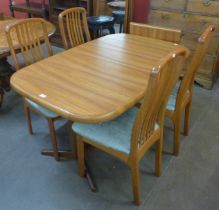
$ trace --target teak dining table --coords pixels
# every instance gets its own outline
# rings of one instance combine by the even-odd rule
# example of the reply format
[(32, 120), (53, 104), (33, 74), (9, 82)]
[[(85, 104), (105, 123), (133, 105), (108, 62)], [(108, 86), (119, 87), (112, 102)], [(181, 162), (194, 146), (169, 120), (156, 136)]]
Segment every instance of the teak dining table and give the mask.
[(143, 98), (144, 93), (146, 89), (151, 69), (164, 56), (175, 49), (185, 47), (170, 42), (133, 35), (127, 34), (113, 34), (89, 42), (74, 48), (65, 51), (24, 68), (13, 75), (11, 79), (11, 84), (15, 91), (50, 110), (69, 120), (85, 123), (98, 123), (114, 119), (130, 108)]

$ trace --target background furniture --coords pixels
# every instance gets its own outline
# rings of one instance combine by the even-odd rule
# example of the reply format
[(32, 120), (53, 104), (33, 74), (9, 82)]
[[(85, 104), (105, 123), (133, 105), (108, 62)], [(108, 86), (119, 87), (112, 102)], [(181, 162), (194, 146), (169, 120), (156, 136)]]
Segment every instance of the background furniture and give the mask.
[(45, 4), (45, 0), (40, 0), (40, 2), (34, 2), (31, 0), (23, 0), (26, 2), (22, 3), (16, 4), (16, 0), (9, 0), (9, 5), (11, 13), (11, 14), (14, 18), (14, 11), (22, 12), (27, 13), (28, 13), (28, 16), (31, 17), (34, 15), (39, 16), (45, 18), (47, 17), (48, 13), (47, 9), (47, 5)]
[(114, 26), (115, 20), (115, 18), (111, 16), (104, 16), (100, 15), (102, 16), (91, 16), (87, 17), (87, 21), (93, 38), (95, 38), (103, 36), (103, 31), (104, 29), (108, 29), (110, 34), (114, 34), (115, 32)]
[(62, 39), (64, 48), (66, 49), (71, 48), (84, 43), (91, 40), (87, 22), (86, 11), (84, 8), (78, 7), (74, 7), (76, 8), (71, 8), (64, 11), (59, 14), (59, 28), (61, 32)]
[(8, 23), (11, 23), (16, 20), (14, 20), (13, 21), (11, 17), (7, 17), (3, 14), (5, 13), (0, 13), (0, 108), (3, 102), (4, 92), (10, 90), (10, 78), (14, 71), (13, 71), (11, 67), (7, 61), (7, 56), (10, 54), (9, 51), (6, 38), (5, 35), (5, 31), (4, 33), (5, 28)]
[(92, 15), (93, 13), (93, 4), (96, 2), (92, 0), (53, 0), (49, 0), (49, 12), (50, 20), (55, 26), (57, 30), (51, 40), (55, 45), (61, 46), (62, 44), (61, 33), (59, 29), (58, 17), (59, 13), (60, 13), (65, 10), (74, 7), (82, 7), (86, 9), (88, 15)]
[(216, 25), (216, 32), (214, 37), (211, 43), (208, 51), (195, 77), (195, 81), (200, 84), (207, 88), (212, 88), (217, 75), (219, 71), (218, 49), (219, 41), (219, 37), (218, 33), (219, 29), (219, 1), (207, 0), (173, 0), (169, 1), (163, 0), (150, 0), (151, 8), (148, 21), (149, 24), (175, 28), (183, 31), (182, 44), (188, 47), (192, 52), (191, 56), (187, 63), (187, 67), (189, 65), (196, 46), (196, 41), (199, 37), (202, 32), (210, 23)]

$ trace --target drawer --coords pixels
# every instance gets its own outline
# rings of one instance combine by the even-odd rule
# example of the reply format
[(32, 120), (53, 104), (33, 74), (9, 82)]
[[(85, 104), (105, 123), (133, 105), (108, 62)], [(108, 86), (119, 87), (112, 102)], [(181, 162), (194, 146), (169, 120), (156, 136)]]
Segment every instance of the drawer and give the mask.
[(188, 32), (201, 34), (204, 30), (209, 24), (214, 24), (216, 27), (216, 34), (219, 34), (219, 18), (211, 17), (197, 15), (178, 13), (174, 12), (170, 12), (155, 10), (151, 10), (149, 16), (149, 23), (153, 25), (156, 25), (166, 27), (175, 28), (181, 30), (183, 30), (185, 33)]
[(179, 13), (174, 12), (170, 12), (155, 10), (151, 10), (149, 14), (148, 20), (149, 24), (159, 26), (165, 27), (174, 28), (181, 30), (183, 28), (185, 28), (185, 24), (184, 15)]
[(214, 17), (210, 17), (197, 15), (192, 15), (188, 14), (184, 16), (186, 24), (184, 26), (183, 30), (190, 32), (195, 32), (201, 34), (204, 30), (209, 24), (214, 24), (216, 28), (216, 34), (219, 34), (219, 18)]
[(186, 0), (153, 0), (149, 3), (151, 4), (151, 8), (154, 9), (166, 9), (170, 10), (183, 11), (186, 3)]
[(187, 10), (189, 12), (193, 12), (208, 15), (219, 15), (219, 0), (190, 0), (188, 1)]
[[(180, 44), (181, 44), (194, 51), (195, 50), (197, 45), (197, 41), (200, 36), (200, 34), (195, 33), (191, 33), (187, 32), (189, 33), (183, 33), (183, 34)], [(219, 36), (215, 36), (212, 40), (209, 46), (209, 48), (207, 52), (207, 54), (214, 55), (218, 54), (217, 53), (219, 42)]]

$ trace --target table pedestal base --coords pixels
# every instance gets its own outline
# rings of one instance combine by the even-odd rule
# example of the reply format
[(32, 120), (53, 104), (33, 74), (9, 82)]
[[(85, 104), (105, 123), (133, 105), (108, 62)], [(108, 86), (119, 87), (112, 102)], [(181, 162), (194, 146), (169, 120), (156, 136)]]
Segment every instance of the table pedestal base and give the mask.
[[(96, 192), (97, 190), (97, 188), (95, 182), (94, 182), (88, 166), (86, 160), (85, 163), (85, 176), (87, 180), (89, 187), (92, 190), (90, 191)], [(57, 152), (59, 153), (59, 157), (69, 158), (73, 158), (76, 159), (75, 154), (70, 150), (65, 150)], [(41, 151), (41, 154), (44, 155), (49, 156), (53, 156), (54, 158), (54, 151), (46, 149), (45, 149)]]
[(7, 58), (0, 58), (0, 108), (3, 102), (4, 94), (5, 91), (9, 91), (10, 89), (10, 78), (11, 76), (14, 72), (11, 67), (9, 63), (7, 62)]

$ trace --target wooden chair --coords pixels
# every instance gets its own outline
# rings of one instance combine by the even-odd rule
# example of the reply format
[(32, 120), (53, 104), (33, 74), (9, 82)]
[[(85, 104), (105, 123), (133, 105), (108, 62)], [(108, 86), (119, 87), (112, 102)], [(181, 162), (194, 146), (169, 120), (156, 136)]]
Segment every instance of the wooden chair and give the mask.
[(76, 8), (71, 8), (64, 11), (59, 14), (59, 25), (61, 33), (64, 49), (69, 49), (70, 47), (74, 47), (78, 45), (82, 44), (91, 40), (87, 22), (86, 14), (86, 10), (84, 8), (80, 7), (74, 7)]
[[(12, 24), (8, 25), (6, 28), (6, 34), (12, 58), (15, 65), (16, 71), (20, 70), (22, 68), (18, 61), (22, 59), (25, 65), (26, 66), (41, 60), (48, 56), (44, 55), (47, 53), (49, 57), (53, 55), (50, 43), (48, 37), (47, 29), (46, 25), (46, 21), (40, 18), (31, 18), (29, 19), (22, 20)], [(57, 143), (54, 125), (54, 122), (61, 118), (57, 114), (50, 111), (30, 100), (31, 99), (24, 98), (24, 108), (29, 132), (32, 134), (33, 133), (32, 129), (30, 113), (30, 109), (35, 112), (45, 117), (48, 122), (55, 159), (59, 161), (59, 156), (58, 152)], [(42, 28), (42, 33), (40, 34), (35, 28), (36, 24)], [(21, 53), (20, 59), (16, 53), (18, 49)], [(43, 41), (45, 44), (45, 48), (43, 49), (41, 44)], [(16, 50), (14, 49), (16, 45)]]
[(144, 24), (137, 23), (131, 22), (130, 25), (130, 34), (133, 34), (148, 37), (156, 39), (158, 39), (171, 42), (178, 43), (180, 42), (182, 34), (181, 30), (179, 30), (168, 28), (161, 27)]
[(166, 103), (171, 92), (179, 76), (181, 68), (185, 58), (186, 50), (184, 49), (172, 52), (160, 61), (157, 66), (152, 69), (150, 78), (144, 98), (144, 102), (139, 109), (135, 107), (129, 110), (125, 113), (114, 120), (97, 124), (90, 124), (74, 123), (72, 127), (73, 131), (77, 134), (78, 158), (79, 164), (79, 175), (83, 177), (85, 176), (84, 148), (84, 143), (89, 144), (117, 157), (125, 162), (129, 166), (131, 170), (133, 190), (134, 200), (135, 204), (140, 205), (140, 191), (139, 168), (139, 162), (145, 153), (152, 145), (156, 144), (156, 151), (155, 172), (156, 176), (160, 176), (161, 174), (162, 151), (163, 133), (163, 126)]
[(203, 33), (198, 40), (197, 47), (192, 59), (192, 60), (182, 80), (175, 88), (168, 101), (166, 109), (166, 117), (169, 117), (172, 121), (174, 125), (174, 154), (176, 157), (179, 153), (179, 145), (180, 147), (179, 141), (180, 135), (181, 115), (182, 113), (185, 109), (184, 128), (184, 135), (188, 136), (189, 130), (189, 126), (191, 113), (192, 101), (192, 92), (195, 74), (197, 71), (208, 49), (209, 44), (212, 39), (215, 29), (214, 25), (209, 25)]

